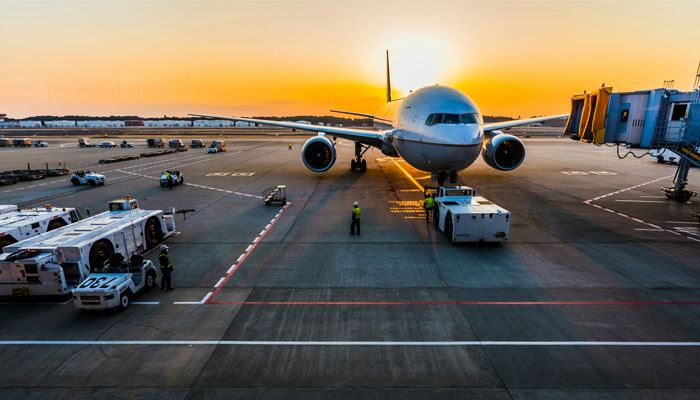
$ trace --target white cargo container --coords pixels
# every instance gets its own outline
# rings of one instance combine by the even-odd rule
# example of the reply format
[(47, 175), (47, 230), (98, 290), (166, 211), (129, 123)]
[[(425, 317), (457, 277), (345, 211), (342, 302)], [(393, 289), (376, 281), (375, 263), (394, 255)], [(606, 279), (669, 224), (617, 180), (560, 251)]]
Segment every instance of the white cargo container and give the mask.
[(108, 211), (56, 230), (7, 246), (4, 253), (0, 255), (0, 295), (60, 295), (68, 293), (91, 273), (102, 271), (104, 262), (112, 253), (117, 252), (128, 258), (132, 255), (141, 253), (158, 245), (163, 239), (173, 234), (175, 228), (174, 213), (165, 216), (162, 210), (141, 210), (136, 201), (128, 197), (110, 202)]
[(3, 248), (12, 244), (64, 226), (79, 221), (80, 218), (78, 212), (73, 208), (56, 208), (49, 205), (43, 208), (35, 208), (20, 210), (15, 206), (10, 206), (16, 210), (0, 214), (0, 252), (3, 252)]
[(0, 205), (0, 215), (2, 215), (11, 212), (18, 211), (19, 209), (17, 205)]
[(473, 188), (465, 186), (458, 186), (454, 187), (438, 187), (433, 212), (436, 226), (448, 235), (451, 242), (503, 242), (508, 239), (510, 223), (510, 212), (482, 197), (477, 196)]

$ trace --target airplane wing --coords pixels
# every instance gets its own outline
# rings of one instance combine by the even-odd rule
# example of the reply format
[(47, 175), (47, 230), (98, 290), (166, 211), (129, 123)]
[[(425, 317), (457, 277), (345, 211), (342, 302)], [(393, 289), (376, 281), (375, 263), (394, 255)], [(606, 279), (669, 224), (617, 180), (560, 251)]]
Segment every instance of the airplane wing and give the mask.
[(563, 114), (554, 116), (540, 117), (525, 119), (497, 122), (496, 123), (484, 124), (484, 131), (487, 132), (495, 130), (508, 128), (523, 125), (557, 119), (568, 117), (568, 114)]
[(195, 114), (187, 114), (191, 116), (239, 121), (258, 124), (283, 127), (302, 130), (320, 133), (324, 133), (330, 136), (335, 136), (357, 142), (377, 147), (381, 147), (384, 142), (384, 135), (382, 132), (367, 130), (354, 129), (316, 125), (304, 124), (292, 122), (277, 121), (247, 118), (229, 117)]

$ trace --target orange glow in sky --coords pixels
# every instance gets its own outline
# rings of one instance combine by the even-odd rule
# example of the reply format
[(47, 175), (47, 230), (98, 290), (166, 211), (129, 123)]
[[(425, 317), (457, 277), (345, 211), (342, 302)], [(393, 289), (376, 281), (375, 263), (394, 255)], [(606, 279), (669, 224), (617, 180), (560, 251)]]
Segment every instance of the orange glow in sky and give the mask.
[(170, 116), (184, 116), (189, 112), (228, 115), (326, 115), (330, 109), (373, 113), (385, 99), (384, 49), (390, 50), (394, 96), (434, 83), (457, 87), (475, 100), (485, 115), (529, 116), (568, 112), (570, 95), (599, 87), (603, 82), (617, 90), (638, 90), (662, 86), (664, 80), (675, 79), (675, 88), (689, 91), (700, 56), (696, 46), (700, 37), (700, 1), (600, 1), (526, 0), (498, 1), (362, 1), (319, 0), (181, 1), (174, 0), (60, 1), (2, 0), (0, 6), (0, 112), (12, 117), (52, 114)]

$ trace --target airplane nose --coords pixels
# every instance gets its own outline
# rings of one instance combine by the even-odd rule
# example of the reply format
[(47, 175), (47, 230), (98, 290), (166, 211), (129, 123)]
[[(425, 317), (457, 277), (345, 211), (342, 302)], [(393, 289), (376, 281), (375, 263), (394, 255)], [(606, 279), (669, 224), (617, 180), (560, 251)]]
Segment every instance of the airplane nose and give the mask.
[(480, 144), (481, 140), (481, 132), (479, 124), (469, 124), (456, 127), (449, 131), (448, 134), (444, 136), (444, 145), (467, 145)]

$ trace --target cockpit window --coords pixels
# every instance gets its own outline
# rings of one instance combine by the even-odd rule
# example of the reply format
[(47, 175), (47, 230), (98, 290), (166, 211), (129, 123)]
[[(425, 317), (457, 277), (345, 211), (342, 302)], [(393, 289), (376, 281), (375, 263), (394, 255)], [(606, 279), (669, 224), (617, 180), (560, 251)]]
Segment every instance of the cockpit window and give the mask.
[(425, 124), (429, 126), (440, 124), (475, 124), (480, 123), (480, 117), (478, 113), (452, 114), (435, 113), (428, 115)]

